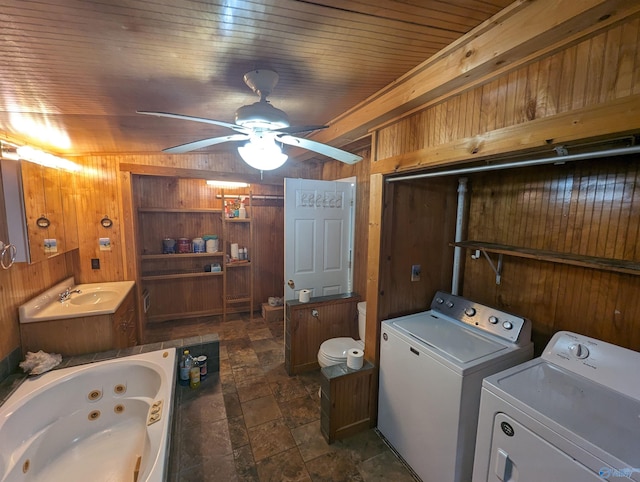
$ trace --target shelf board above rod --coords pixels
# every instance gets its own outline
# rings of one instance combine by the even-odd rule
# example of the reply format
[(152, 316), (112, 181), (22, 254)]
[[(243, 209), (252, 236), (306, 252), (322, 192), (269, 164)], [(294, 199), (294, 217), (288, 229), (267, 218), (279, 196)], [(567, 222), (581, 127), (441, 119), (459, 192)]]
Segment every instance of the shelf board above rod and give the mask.
[(200, 214), (207, 213), (218, 214), (222, 213), (222, 209), (204, 208), (171, 208), (149, 207), (139, 207), (137, 211), (143, 213), (196, 213)]
[(633, 261), (582, 255), (550, 251), (492, 243), (477, 241), (463, 241), (461, 242), (451, 243), (451, 246), (479, 250), (516, 257), (545, 261), (582, 267), (586, 268), (597, 269), (633, 275), (640, 275), (640, 262)]

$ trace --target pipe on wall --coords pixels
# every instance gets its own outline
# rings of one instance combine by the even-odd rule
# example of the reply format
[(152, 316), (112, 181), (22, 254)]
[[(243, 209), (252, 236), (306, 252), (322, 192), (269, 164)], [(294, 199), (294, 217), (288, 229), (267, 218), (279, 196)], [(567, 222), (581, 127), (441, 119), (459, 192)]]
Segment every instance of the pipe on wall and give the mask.
[[(466, 222), (466, 203), (467, 183), (468, 179), (463, 177), (458, 180), (458, 194), (456, 218), (455, 241), (457, 243), (463, 240)], [(459, 288), (461, 265), (462, 248), (456, 246), (454, 249), (453, 268), (451, 293), (455, 295), (459, 294)]]

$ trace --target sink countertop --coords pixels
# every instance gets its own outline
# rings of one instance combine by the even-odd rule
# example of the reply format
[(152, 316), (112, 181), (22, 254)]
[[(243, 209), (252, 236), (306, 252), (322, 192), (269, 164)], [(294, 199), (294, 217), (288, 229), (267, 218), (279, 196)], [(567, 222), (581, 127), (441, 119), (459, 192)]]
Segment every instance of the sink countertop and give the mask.
[[(135, 283), (134, 281), (124, 281), (82, 284), (76, 285), (73, 278), (68, 278), (42, 293), (21, 306), (19, 310), (20, 323), (28, 323), (109, 314), (114, 314), (133, 287)], [(69, 287), (81, 290), (81, 293), (74, 293), (64, 302), (59, 302), (59, 294)]]

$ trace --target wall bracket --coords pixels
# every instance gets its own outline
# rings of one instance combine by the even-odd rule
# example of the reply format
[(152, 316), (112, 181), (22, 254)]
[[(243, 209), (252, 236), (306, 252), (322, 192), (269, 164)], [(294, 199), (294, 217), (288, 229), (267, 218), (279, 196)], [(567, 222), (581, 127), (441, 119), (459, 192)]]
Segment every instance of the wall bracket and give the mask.
[(503, 260), (503, 254), (501, 253), (498, 254), (498, 261), (496, 266), (491, 258), (487, 253), (485, 249), (476, 249), (474, 254), (471, 255), (472, 259), (480, 259), (480, 251), (483, 254), (496, 276), (496, 285), (499, 285), (501, 282), (501, 275)]

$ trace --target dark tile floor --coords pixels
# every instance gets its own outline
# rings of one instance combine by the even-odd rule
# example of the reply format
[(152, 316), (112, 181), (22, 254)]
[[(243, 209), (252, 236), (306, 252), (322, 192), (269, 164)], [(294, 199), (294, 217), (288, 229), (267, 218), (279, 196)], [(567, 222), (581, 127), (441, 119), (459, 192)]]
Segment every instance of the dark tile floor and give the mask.
[(258, 315), (252, 319), (245, 314), (230, 317), (223, 323), (219, 317), (161, 323), (148, 327), (148, 343), (218, 332), (220, 339), (220, 376), (212, 375), (202, 385), (203, 392), (196, 398), (187, 388), (181, 390), (181, 424), (189, 430), (182, 430), (181, 450), (177, 480), (198, 482), (215, 481), (316, 481), (413, 482), (414, 478), (373, 429), (328, 445), (320, 433), (320, 411), (318, 393), (320, 382), (320, 371), (289, 377), (284, 368), (283, 322), (267, 323)]

